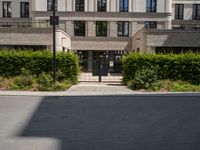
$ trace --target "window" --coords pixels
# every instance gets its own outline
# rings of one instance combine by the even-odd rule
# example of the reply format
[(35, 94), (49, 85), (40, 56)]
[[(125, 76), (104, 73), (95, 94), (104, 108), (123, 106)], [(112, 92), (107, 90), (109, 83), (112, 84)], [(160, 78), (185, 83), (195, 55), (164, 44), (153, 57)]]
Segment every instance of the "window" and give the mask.
[(149, 12), (156, 12), (157, 4), (157, 0), (146, 0), (146, 11)]
[(175, 4), (175, 19), (180, 20), (182, 20), (184, 17), (184, 4)]
[(128, 0), (120, 0), (120, 12), (128, 12), (128, 7), (129, 3)]
[(20, 14), (21, 18), (29, 18), (29, 2), (21, 2), (20, 5)]
[(85, 36), (85, 21), (74, 21), (74, 36)]
[(157, 22), (153, 21), (149, 21), (145, 22), (145, 28), (148, 29), (156, 29), (157, 27)]
[(84, 0), (76, 0), (75, 10), (78, 11), (84, 11)]
[(105, 21), (97, 21), (96, 24), (96, 36), (107, 36), (107, 22)]
[(129, 35), (129, 22), (125, 22), (123, 21), (121, 22), (122, 21), (118, 22), (118, 37), (128, 37)]
[(3, 17), (11, 17), (12, 16), (11, 7), (11, 2), (3, 2)]
[[(47, 0), (47, 10), (49, 11), (53, 11), (53, 2), (54, 0)], [(55, 10), (57, 11), (57, 0), (55, 0)]]
[(200, 20), (200, 4), (194, 4), (193, 7), (193, 20)]
[(97, 10), (100, 12), (106, 12), (106, 0), (97, 0)]

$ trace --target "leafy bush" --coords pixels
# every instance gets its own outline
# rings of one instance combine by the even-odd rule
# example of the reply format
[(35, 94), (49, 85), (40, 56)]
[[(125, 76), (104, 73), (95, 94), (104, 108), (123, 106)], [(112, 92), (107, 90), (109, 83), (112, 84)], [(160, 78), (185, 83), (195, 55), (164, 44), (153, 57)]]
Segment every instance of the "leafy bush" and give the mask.
[(38, 86), (37, 86), (39, 91), (51, 91), (52, 89), (52, 87), (54, 83), (53, 84), (53, 79), (51, 75), (49, 74), (47, 74), (44, 72), (40, 74), (37, 80), (37, 82)]
[(65, 74), (59, 69), (56, 73), (56, 77), (58, 81), (61, 81), (65, 79)]
[(27, 76), (21, 75), (19, 76), (18, 76), (14, 78), (12, 83), (11, 84), (11, 89), (27, 89), (31, 88), (33, 83), (34, 83), (34, 79), (30, 76)]
[(0, 89), (3, 85), (4, 80), (3, 77), (0, 77)]
[(63, 83), (58, 82), (57, 81), (53, 87), (53, 90), (56, 91), (62, 91), (66, 90), (71, 87), (71, 83), (70, 82), (66, 80), (66, 81), (61, 82)]
[[(5, 51), (0, 51), (0, 76), (8, 77), (13, 76), (21, 75), (23, 73), (23, 69), (22, 68), (28, 72), (33, 75), (37, 75), (37, 76), (43, 72), (48, 73), (52, 71), (53, 70), (52, 59), (52, 53), (48, 51), (17, 51), (13, 50), (7, 51), (3, 50)], [(64, 78), (73, 82), (77, 82), (78, 78), (79, 68), (78, 58), (75, 54), (69, 53), (57, 53), (56, 56), (56, 64), (57, 70), (61, 70), (64, 75)]]
[(134, 79), (137, 71), (140, 70), (145, 67), (147, 68), (150, 66), (155, 67), (153, 66), (158, 67), (158, 71), (157, 73), (158, 79), (163, 79), (178, 80), (187, 81), (193, 84), (200, 84), (200, 54), (196, 53), (176, 54), (145, 54), (131, 53), (129, 54), (123, 58), (122, 63), (123, 81), (126, 83), (130, 82), (129, 81)]
[(157, 73), (157, 69), (155, 68), (141, 68), (143, 69), (139, 70), (136, 71), (134, 79), (129, 82), (128, 83), (128, 87), (135, 90), (140, 89), (147, 89), (152, 86), (152, 84), (156, 83), (158, 79)]

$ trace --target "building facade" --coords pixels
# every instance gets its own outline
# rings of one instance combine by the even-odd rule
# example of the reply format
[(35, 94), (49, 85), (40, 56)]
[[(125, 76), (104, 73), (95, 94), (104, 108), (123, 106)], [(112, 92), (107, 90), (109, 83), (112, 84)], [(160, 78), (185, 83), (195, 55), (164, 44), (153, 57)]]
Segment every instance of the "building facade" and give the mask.
[[(70, 49), (76, 52), (80, 55), (80, 59), (84, 60), (83, 67), (87, 70), (91, 70), (93, 61), (90, 60), (99, 59), (100, 55), (104, 59), (113, 60), (117, 65), (117, 61), (121, 59), (122, 55), (130, 51), (158, 52), (164, 49), (175, 49), (182, 48), (195, 50), (199, 50), (200, 46), (200, 42), (198, 42), (200, 27), (200, 0), (56, 0), (56, 13), (59, 17), (59, 25), (57, 28), (57, 49), (62, 50)], [(53, 0), (0, 0), (2, 11), (0, 11), (0, 20), (1, 24), (0, 35), (0, 46), (31, 46), (36, 48), (51, 48), (51, 27), (49, 24), (49, 19), (52, 14), (52, 4)], [(17, 43), (15, 41), (21, 32), (26, 33), (27, 37), (24, 38), (32, 40), (23, 40)], [(6, 43), (5, 34), (8, 39)], [(20, 27), (17, 32), (16, 28)], [(16, 32), (14, 37), (14, 32)]]

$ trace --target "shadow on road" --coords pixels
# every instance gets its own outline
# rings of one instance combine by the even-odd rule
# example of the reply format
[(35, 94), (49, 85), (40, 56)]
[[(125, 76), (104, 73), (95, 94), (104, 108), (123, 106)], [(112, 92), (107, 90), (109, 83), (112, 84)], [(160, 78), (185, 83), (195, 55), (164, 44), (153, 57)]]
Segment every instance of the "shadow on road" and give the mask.
[(86, 96), (84, 97), (44, 97), (40, 105), (37, 109), (22, 133), (21, 133), (20, 137), (52, 137), (60, 140), (62, 144), (61, 150), (200, 150), (200, 104), (199, 97), (131, 97), (119, 96), (121, 97), (107, 96), (98, 97), (92, 96)]

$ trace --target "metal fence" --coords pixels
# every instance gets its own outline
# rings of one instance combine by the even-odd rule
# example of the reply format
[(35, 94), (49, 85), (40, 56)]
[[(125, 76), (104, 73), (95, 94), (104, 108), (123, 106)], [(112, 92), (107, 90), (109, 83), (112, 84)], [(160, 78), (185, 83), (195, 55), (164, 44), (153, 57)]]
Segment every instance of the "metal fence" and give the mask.
[(48, 21), (39, 21), (35, 22), (33, 21), (27, 22), (28, 21), (24, 22), (0, 22), (0, 28), (50, 28), (50, 22)]
[(187, 24), (189, 23), (185, 24), (187, 23), (184, 24), (174, 23), (170, 25), (163, 24), (157, 23), (157, 24), (156, 26), (152, 26), (150, 29), (149, 26), (145, 26), (146, 29), (150, 30), (154, 29), (152, 30), (156, 29), (165, 30), (165, 29), (167, 30), (171, 28), (173, 30), (200, 30), (200, 23), (198, 24)]

